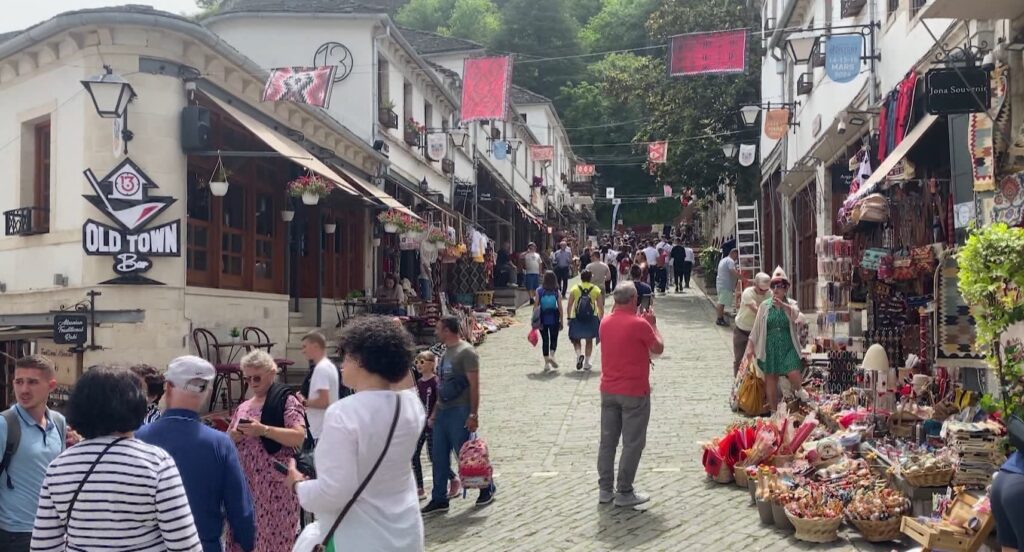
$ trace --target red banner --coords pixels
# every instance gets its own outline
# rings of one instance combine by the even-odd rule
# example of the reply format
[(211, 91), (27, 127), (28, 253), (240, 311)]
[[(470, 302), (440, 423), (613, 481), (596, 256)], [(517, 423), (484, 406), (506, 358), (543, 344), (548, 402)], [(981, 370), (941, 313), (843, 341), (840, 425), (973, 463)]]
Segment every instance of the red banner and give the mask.
[(464, 73), (461, 109), (461, 119), (462, 123), (485, 120), (506, 120), (511, 79), (512, 63), (510, 56), (499, 57), (472, 58), (464, 60)]
[(530, 145), (530, 155), (533, 161), (539, 162), (546, 161), (553, 161), (554, 147), (549, 145)]
[(575, 168), (576, 175), (581, 176), (593, 176), (595, 173), (595, 166), (592, 164), (578, 164)]
[(667, 141), (649, 143), (648, 148), (649, 148), (648, 155), (648, 162), (651, 164), (661, 164), (667, 162), (667, 155), (668, 145)]
[(337, 65), (319, 67), (294, 67), (276, 68), (271, 70), (262, 95), (261, 101), (288, 101), (307, 104), (325, 108), (328, 108)]
[(672, 37), (670, 45), (669, 60), (669, 76), (687, 76), (707, 74), (742, 73), (746, 72), (747, 30), (736, 30), (689, 34)]

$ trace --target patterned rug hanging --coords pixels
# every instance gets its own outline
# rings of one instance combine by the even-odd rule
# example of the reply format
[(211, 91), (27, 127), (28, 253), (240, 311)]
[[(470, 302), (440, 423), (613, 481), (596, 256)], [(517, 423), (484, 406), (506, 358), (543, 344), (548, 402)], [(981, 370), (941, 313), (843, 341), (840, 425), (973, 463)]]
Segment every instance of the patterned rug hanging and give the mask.
[(958, 288), (958, 264), (952, 256), (946, 253), (941, 260), (940, 267), (936, 273), (936, 302), (938, 310), (936, 321), (937, 329), (935, 333), (937, 340), (936, 360), (937, 364), (948, 367), (987, 367), (984, 356), (974, 349), (976, 338), (976, 323)]
[(994, 196), (992, 222), (1003, 222), (1010, 226), (1017, 226), (1024, 222), (1024, 172), (1005, 176), (1000, 182), (998, 193)]

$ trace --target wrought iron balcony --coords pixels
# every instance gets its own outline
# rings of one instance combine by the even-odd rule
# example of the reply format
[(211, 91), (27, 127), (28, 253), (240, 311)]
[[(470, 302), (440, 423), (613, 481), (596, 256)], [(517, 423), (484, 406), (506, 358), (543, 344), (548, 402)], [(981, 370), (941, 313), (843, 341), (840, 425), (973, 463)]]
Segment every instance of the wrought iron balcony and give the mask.
[(49, 209), (37, 207), (24, 207), (4, 212), (5, 224), (5, 235), (10, 236), (18, 235), (23, 236), (46, 233), (49, 231)]

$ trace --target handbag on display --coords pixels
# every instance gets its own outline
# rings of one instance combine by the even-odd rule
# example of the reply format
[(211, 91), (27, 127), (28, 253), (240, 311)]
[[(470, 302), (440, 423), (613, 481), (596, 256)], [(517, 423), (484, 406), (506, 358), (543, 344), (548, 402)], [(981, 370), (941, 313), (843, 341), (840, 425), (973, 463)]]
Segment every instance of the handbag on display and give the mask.
[(903, 281), (916, 279), (917, 273), (913, 266), (912, 258), (909, 250), (904, 248), (893, 254), (893, 279)]
[(910, 252), (912, 261), (913, 268), (921, 275), (932, 274), (935, 268), (936, 257), (932, 245), (917, 247), (911, 248)]
[(861, 268), (874, 271), (878, 271), (881, 260), (889, 254), (889, 250), (882, 248), (869, 248), (864, 251), (860, 264)]

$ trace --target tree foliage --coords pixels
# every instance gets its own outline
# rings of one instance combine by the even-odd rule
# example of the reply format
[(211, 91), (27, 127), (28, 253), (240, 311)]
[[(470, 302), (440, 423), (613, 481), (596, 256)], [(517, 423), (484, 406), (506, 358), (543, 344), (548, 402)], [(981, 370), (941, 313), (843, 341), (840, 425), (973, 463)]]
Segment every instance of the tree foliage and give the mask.
[[(522, 63), (514, 64), (514, 80), (516, 84), (553, 99), (557, 99), (560, 89), (571, 79), (578, 77), (584, 69), (583, 61), (576, 57), (583, 52), (577, 36), (578, 24), (568, 15), (567, 0), (508, 0), (501, 12), (503, 25), (492, 44), (496, 50), (516, 53)], [(537, 58), (548, 59), (540, 63), (530, 62)], [(565, 59), (549, 59), (556, 57)]]
[(501, 18), (498, 10), (491, 0), (456, 0), (448, 24), (438, 30), (443, 34), (468, 39), (484, 44), (491, 43), (501, 27)]
[(659, 4), (658, 0), (603, 0), (600, 10), (586, 22), (580, 32), (580, 42), (590, 52), (623, 50), (645, 46), (648, 42), (648, 35), (646, 31), (646, 23)]
[(412, 0), (396, 13), (396, 22), (400, 25), (416, 29), (432, 32), (436, 32), (449, 21), (455, 4), (455, 0)]

